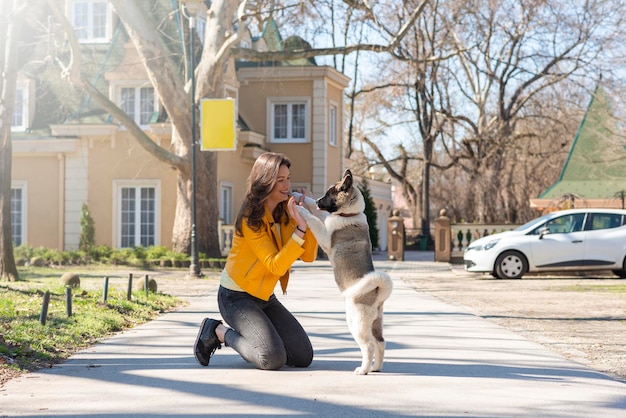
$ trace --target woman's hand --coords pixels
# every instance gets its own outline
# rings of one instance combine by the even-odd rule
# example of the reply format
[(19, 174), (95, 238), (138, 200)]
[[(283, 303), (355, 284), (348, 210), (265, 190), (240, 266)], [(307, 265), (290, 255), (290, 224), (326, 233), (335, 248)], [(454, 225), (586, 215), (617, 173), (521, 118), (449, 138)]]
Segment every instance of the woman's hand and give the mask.
[(299, 212), (297, 207), (302, 203), (302, 198), (299, 204), (293, 196), (288, 199), (287, 207), (290, 217), (296, 221), (297, 225), (296, 232), (298, 236), (303, 237), (307, 227), (306, 221), (302, 217)]

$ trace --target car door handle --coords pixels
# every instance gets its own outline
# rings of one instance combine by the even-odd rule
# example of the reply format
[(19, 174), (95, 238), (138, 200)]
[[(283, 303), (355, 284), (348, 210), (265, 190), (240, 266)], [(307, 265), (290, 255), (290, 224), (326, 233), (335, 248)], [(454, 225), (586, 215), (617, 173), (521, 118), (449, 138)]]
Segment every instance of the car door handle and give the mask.
[(576, 240), (572, 241), (572, 243), (577, 244), (577, 243), (581, 243), (584, 241), (580, 240)]

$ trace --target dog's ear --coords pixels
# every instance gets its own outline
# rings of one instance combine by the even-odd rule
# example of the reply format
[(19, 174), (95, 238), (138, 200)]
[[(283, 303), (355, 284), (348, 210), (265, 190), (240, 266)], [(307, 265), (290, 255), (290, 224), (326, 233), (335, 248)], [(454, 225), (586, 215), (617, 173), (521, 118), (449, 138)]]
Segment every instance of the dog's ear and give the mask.
[(341, 191), (347, 191), (351, 189), (353, 184), (353, 179), (351, 171), (347, 168), (344, 173), (344, 174), (340, 188)]

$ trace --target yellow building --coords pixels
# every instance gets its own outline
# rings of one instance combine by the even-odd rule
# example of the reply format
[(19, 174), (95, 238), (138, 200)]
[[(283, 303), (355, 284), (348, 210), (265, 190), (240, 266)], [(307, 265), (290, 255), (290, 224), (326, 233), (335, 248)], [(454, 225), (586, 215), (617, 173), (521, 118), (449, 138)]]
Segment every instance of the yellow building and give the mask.
[[(39, 77), (26, 73), (20, 73), (13, 122), (12, 199), (12, 227), (14, 243), (68, 250), (78, 249), (82, 206), (86, 203), (95, 222), (95, 243), (116, 248), (155, 245), (171, 246), (176, 200), (176, 171), (143, 149), (124, 127), (114, 121), (110, 115), (94, 106), (87, 97), (73, 100), (72, 117), (66, 116), (55, 120), (50, 115), (61, 98), (51, 101), (49, 91), (63, 95), (59, 80), (50, 80), (51, 74)], [(292, 162), (291, 174), (293, 189), (304, 188), (313, 196), (320, 196), (328, 186), (339, 179), (344, 169), (343, 130), (344, 123), (343, 96), (349, 79), (331, 67), (319, 66), (308, 60), (301, 62), (270, 66), (241, 63), (237, 67), (229, 94), (235, 99), (238, 116), (236, 151), (218, 151), (216, 185), (219, 216), (224, 224), (231, 225), (242, 202), (247, 176), (256, 157), (267, 150), (286, 154)], [(168, 149), (171, 141), (171, 127), (132, 45), (106, 1), (92, 0), (108, 10), (104, 28), (77, 32), (93, 60), (91, 64), (98, 88), (129, 114), (156, 143)], [(248, 43), (266, 48), (281, 41), (276, 28), (272, 26), (259, 37), (246, 39)], [(75, 24), (81, 0), (65, 0), (69, 20)], [(282, 135), (285, 111), (299, 125), (298, 130), (289, 125), (288, 135)], [(162, 1), (161, 7), (166, 9), (172, 2)], [(390, 206), (384, 202), (378, 204), (381, 208)]]

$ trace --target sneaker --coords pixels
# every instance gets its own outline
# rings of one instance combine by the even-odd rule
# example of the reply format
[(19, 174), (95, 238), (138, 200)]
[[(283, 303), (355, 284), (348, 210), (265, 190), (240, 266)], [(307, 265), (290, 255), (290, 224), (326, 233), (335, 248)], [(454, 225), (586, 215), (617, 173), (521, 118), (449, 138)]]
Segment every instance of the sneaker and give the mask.
[(205, 318), (202, 322), (196, 339), (194, 353), (196, 359), (201, 366), (208, 366), (211, 357), (217, 349), (221, 349), (221, 344), (215, 332), (217, 326), (223, 322), (209, 318)]

